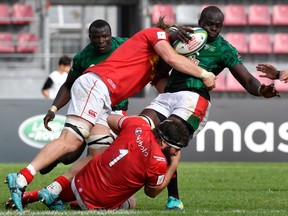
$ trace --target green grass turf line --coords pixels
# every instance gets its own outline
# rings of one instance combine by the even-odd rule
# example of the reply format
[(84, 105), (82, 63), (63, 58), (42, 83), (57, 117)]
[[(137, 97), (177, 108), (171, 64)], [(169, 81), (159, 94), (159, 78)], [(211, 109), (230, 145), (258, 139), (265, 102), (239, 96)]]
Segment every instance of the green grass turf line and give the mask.
[[(279, 215), (288, 216), (288, 163), (227, 163), (229, 162), (221, 163), (212, 162), (202, 163), (187, 163), (181, 162), (178, 170), (180, 195), (185, 207), (185, 212), (169, 211), (165, 210), (167, 195), (167, 191), (163, 191), (159, 196), (153, 199), (145, 196), (142, 189), (135, 195), (139, 204), (135, 210), (115, 211), (102, 211), (92, 212), (74, 211), (69, 209), (63, 212), (52, 212), (47, 210), (46, 206), (40, 203), (33, 203), (27, 207), (23, 215), (125, 215), (155, 215), (159, 216), (180, 215), (189, 215), (220, 216), (224, 215), (232, 216), (247, 215), (272, 216)], [(44, 176), (37, 174), (32, 184), (27, 187), (27, 190), (31, 190), (41, 188), (51, 183), (56, 176), (64, 173), (69, 166), (59, 165), (49, 174)], [(9, 196), (9, 191), (6, 184), (1, 183), (0, 188), (1, 193), (0, 200), (0, 216), (13, 215), (20, 215), (16, 212), (5, 210), (4, 205)], [(28, 164), (0, 164), (0, 180), (5, 180), (6, 175), (10, 172), (16, 172)]]

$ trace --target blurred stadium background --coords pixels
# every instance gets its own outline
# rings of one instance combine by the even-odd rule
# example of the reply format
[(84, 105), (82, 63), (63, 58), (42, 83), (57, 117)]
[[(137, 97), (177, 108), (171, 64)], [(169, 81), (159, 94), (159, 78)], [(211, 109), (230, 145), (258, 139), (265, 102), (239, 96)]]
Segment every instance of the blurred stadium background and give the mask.
[[(57, 67), (59, 57), (64, 54), (73, 57), (77, 51), (81, 50), (89, 41), (87, 33), (89, 24), (96, 19), (105, 19), (111, 24), (113, 36), (129, 37), (139, 30), (152, 25), (156, 22), (160, 14), (166, 16), (166, 22), (184, 24), (196, 26), (200, 12), (206, 5), (215, 5), (220, 7), (226, 16), (225, 23), (222, 33), (241, 53), (243, 61), (251, 73), (255, 73), (255, 65), (262, 62), (274, 64), (281, 69), (288, 68), (287, 62), (288, 46), (288, 0), (261, 0), (257, 1), (223, 0), (216, 1), (202, 0), (180, 0), (174, 1), (144, 0), (35, 0), (0, 0), (0, 71), (1, 75), (0, 86), (0, 98), (42, 98), (40, 90), (45, 79), (49, 73)], [(218, 81), (220, 86), (215, 91), (217, 95), (232, 96), (226, 92), (242, 92), (243, 89), (234, 83), (234, 79), (225, 71)], [(154, 92), (148, 87), (137, 96), (154, 96)], [(287, 86), (279, 86), (283, 92), (288, 91)]]

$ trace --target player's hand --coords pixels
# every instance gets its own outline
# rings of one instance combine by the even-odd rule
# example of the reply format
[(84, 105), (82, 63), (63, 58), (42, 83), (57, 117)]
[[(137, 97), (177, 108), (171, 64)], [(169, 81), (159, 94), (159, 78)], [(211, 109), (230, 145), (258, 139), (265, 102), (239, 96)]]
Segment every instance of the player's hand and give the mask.
[(284, 70), (286, 71), (281, 71), (280, 76), (280, 80), (285, 82), (286, 84), (288, 81), (288, 70)]
[(209, 91), (214, 89), (216, 86), (216, 81), (215, 83), (216, 79), (216, 76), (211, 72), (207, 72), (209, 73), (208, 77), (206, 74), (205, 78), (202, 79), (202, 80), (204, 84), (208, 89)]
[(180, 158), (180, 155), (181, 157), (180, 151), (177, 151), (176, 153), (170, 156), (170, 167), (172, 167), (172, 166), (176, 168), (177, 168)]
[(173, 25), (172, 27), (173, 31), (169, 31), (169, 37), (170, 41), (175, 42), (173, 41), (179, 40), (184, 43), (188, 43), (191, 39), (191, 36), (188, 34), (189, 32), (194, 33), (194, 30), (190, 27), (178, 25)]
[(259, 71), (263, 73), (264, 74), (258, 76), (268, 78), (272, 80), (278, 79), (277, 78), (277, 69), (273, 66), (269, 64), (258, 64), (256, 67), (257, 71)]
[(273, 82), (272, 84), (267, 85), (263, 84), (261, 85), (259, 93), (264, 97), (267, 98), (276, 97), (274, 96), (280, 97), (280, 94), (274, 86)]
[(55, 117), (55, 113), (50, 110), (49, 109), (46, 115), (43, 120), (44, 121), (44, 125), (47, 130), (52, 131), (52, 130), (48, 125), (48, 123), (54, 119)]

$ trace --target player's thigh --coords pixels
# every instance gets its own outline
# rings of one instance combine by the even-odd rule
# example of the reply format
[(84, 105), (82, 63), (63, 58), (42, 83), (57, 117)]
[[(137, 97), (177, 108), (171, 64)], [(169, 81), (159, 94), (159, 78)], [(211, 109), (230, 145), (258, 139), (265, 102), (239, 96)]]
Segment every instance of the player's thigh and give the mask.
[(102, 80), (97, 75), (92, 73), (88, 73), (81, 76), (75, 81), (71, 89), (71, 100), (68, 109), (67, 115), (71, 115), (80, 117), (94, 124), (101, 118), (103, 114), (107, 113), (108, 116), (111, 112), (111, 102), (108, 88)]

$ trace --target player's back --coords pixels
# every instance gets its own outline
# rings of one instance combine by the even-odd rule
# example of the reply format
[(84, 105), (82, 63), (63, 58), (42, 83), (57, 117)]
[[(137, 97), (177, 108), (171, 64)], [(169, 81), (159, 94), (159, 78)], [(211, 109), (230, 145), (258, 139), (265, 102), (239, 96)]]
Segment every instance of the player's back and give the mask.
[(154, 49), (154, 46), (158, 41), (163, 40), (169, 41), (168, 36), (164, 31), (158, 28), (148, 28), (137, 33), (129, 39), (113, 52), (113, 54), (106, 60), (97, 65), (91, 67), (86, 70), (86, 72), (93, 72), (99, 75), (103, 80), (112, 94), (111, 95), (112, 104), (116, 103), (133, 95), (145, 87), (151, 80), (154, 75), (155, 66), (159, 60), (159, 56)]
[[(127, 125), (125, 127), (117, 138), (105, 152), (98, 157), (94, 158), (78, 175), (82, 175), (81, 177), (77, 177), (75, 182), (77, 186), (77, 178), (81, 182), (76, 188), (82, 188), (81, 197), (89, 209), (99, 208), (112, 209), (118, 207), (127, 199), (144, 186), (145, 183), (149, 183), (154, 184), (154, 179), (149, 179), (152, 175), (154, 178), (154, 172), (161, 174), (166, 173), (167, 164), (166, 160), (149, 125), (143, 120), (135, 117), (133, 124)], [(81, 187), (81, 186), (89, 184), (90, 181), (89, 189), (85, 190), (85, 187)], [(137, 120), (139, 124), (134, 124)]]

